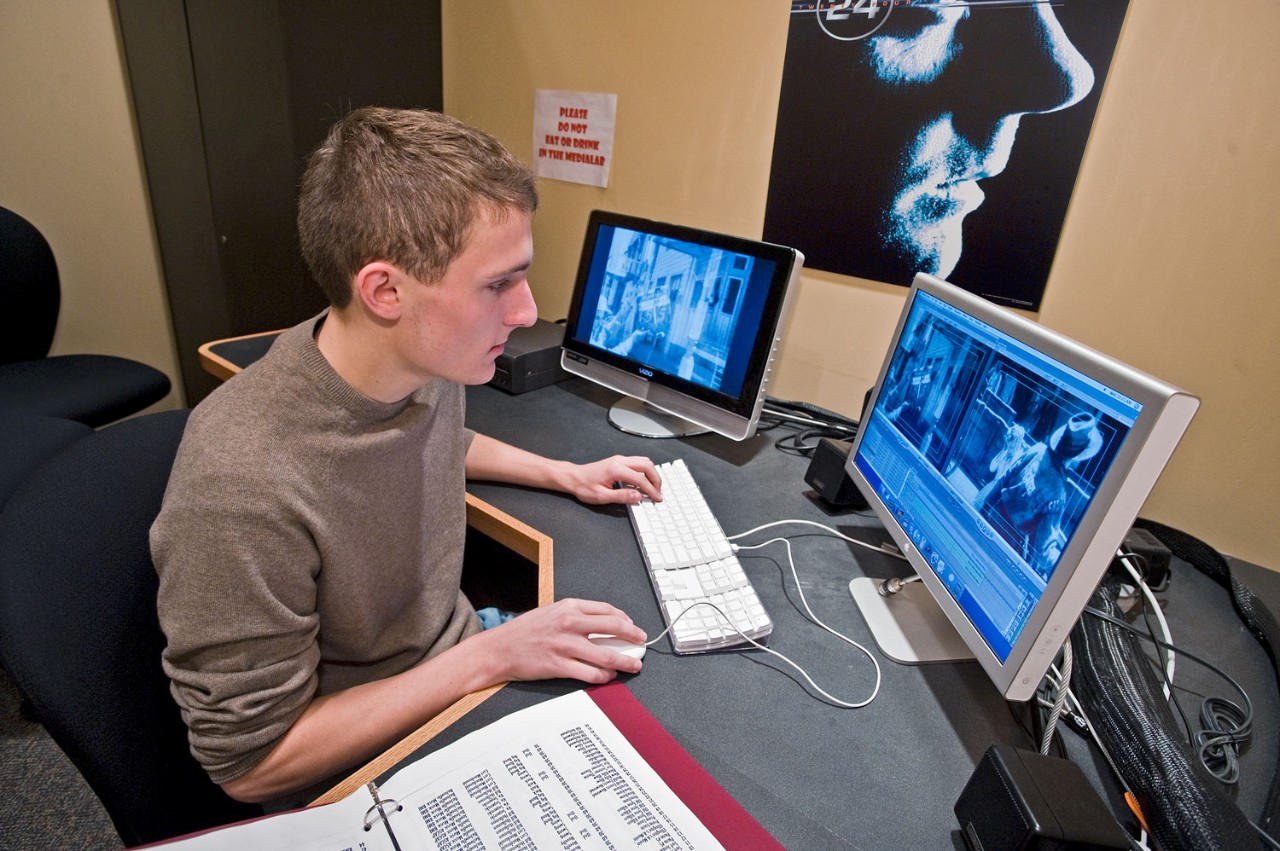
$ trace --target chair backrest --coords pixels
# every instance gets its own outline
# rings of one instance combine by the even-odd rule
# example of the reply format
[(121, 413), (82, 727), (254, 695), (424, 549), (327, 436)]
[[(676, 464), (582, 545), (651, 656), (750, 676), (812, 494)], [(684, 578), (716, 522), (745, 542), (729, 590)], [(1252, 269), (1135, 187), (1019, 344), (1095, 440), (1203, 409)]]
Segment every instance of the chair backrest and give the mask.
[(0, 206), (0, 298), (4, 299), (6, 319), (0, 323), (0, 364), (45, 357), (50, 352), (60, 309), (60, 281), (53, 253), (47, 241), (37, 228), (21, 216)]
[(127, 420), (88, 435), (45, 463), (15, 491), (0, 518), (0, 661), (57, 744), (65, 751), (101, 800), (126, 846), (155, 841), (262, 814), (260, 808), (234, 801), (213, 784), (189, 752), (185, 728), (159, 661), (164, 642), (156, 611), (157, 578), (149, 552), (148, 529), (157, 514), (188, 411), (166, 411)]
[(0, 399), (0, 512), (4, 509), (9, 497), (27, 476), (43, 463), (77, 440), (92, 433), (93, 429), (85, 424), (68, 419), (30, 414), (13, 410)]

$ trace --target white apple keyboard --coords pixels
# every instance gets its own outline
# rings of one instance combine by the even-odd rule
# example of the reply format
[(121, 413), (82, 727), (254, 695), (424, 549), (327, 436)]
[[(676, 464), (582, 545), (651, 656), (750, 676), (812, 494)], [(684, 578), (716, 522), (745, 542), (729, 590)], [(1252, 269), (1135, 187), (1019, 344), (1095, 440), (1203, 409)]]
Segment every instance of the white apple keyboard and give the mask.
[(746, 638), (763, 643), (774, 627), (713, 513), (683, 460), (677, 460), (657, 466), (662, 480), (662, 501), (655, 502), (646, 498), (628, 508), (632, 523), (675, 653), (686, 654), (713, 651), (749, 643)]

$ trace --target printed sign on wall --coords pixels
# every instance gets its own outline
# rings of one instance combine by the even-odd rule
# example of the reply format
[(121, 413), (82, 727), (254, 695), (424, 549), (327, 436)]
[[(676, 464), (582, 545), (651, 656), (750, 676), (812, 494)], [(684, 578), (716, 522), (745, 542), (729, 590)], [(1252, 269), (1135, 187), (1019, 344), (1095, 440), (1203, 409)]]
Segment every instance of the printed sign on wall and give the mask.
[(607, 187), (611, 163), (617, 98), (615, 94), (536, 90), (533, 131), (534, 171), (538, 176), (602, 187)]

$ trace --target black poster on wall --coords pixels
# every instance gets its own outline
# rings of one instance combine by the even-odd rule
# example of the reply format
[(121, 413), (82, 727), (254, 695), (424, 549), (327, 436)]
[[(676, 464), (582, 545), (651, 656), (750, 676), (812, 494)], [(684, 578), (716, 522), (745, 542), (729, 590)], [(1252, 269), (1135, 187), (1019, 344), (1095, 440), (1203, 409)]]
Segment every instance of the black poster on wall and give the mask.
[(1103, 85), (1129, 0), (846, 0), (792, 3), (763, 238), (803, 250), (806, 267), (907, 286), (917, 272), (928, 272), (1004, 305), (1038, 311)]

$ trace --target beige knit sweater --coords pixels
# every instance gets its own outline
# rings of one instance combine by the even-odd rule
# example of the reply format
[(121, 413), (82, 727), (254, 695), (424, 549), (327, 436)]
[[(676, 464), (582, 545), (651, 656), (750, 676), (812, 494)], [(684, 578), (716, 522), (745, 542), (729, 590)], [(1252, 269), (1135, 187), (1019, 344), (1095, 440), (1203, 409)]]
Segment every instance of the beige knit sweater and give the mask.
[(464, 389), (452, 383), (433, 382), (397, 404), (377, 403), (354, 390), (333, 371), (313, 341), (319, 317), (283, 333), (266, 357), (216, 390), (192, 412), (150, 542), (160, 581), (158, 609), (167, 642), (162, 661), (189, 729), (192, 751), (218, 784), (241, 776), (264, 758), (315, 696), (393, 675), (479, 631), (479, 621), (459, 588), (465, 532), (464, 461), (473, 433), (463, 427)]

